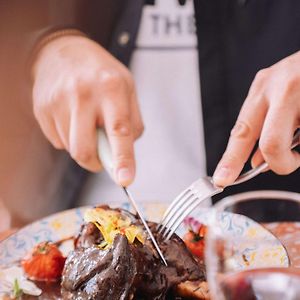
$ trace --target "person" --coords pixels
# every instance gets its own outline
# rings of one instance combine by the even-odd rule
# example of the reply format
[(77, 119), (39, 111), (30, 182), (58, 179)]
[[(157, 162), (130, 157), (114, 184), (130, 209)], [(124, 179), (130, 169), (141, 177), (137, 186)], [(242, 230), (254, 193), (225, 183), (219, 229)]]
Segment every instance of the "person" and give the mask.
[[(196, 178), (205, 174), (213, 175), (216, 185), (226, 186), (231, 184), (241, 172), (254, 150), (255, 145), (259, 140), (259, 147), (252, 159), (252, 165), (256, 166), (264, 159), (275, 174), (288, 174), (298, 169), (300, 161), (299, 154), (289, 149), (294, 132), (299, 126), (299, 71), (300, 57), (298, 39), (293, 35), (299, 23), (299, 4), (295, 1), (216, 1), (195, 1), (195, 10), (200, 71), (201, 98), (194, 83), (188, 86), (176, 101), (177, 113), (172, 114), (174, 107), (159, 95), (151, 92), (157, 87), (151, 85), (151, 77), (160, 79), (159, 74), (151, 74), (151, 70), (163, 62), (152, 52), (150, 57), (140, 52), (146, 50), (156, 50), (139, 36), (148, 11), (153, 30), (159, 30), (160, 25), (181, 33), (183, 24), (176, 25), (163, 15), (150, 10), (161, 5), (162, 1), (125, 1), (92, 1), (87, 8), (81, 1), (71, 1), (72, 12), (80, 13), (80, 21), (73, 20), (69, 23), (59, 18), (38, 36), (30, 54), (33, 59), (33, 110), (43, 132), (56, 149), (66, 149), (77, 163), (84, 168), (94, 172), (102, 168), (97, 155), (96, 128), (104, 126), (113, 150), (115, 181), (122, 186), (133, 183), (135, 172), (134, 140), (142, 134), (143, 124), (132, 76), (124, 65), (129, 65), (139, 75), (135, 79), (140, 81), (144, 70), (146, 82), (138, 82), (138, 95), (146, 88), (145, 99), (140, 103), (143, 113), (148, 114), (152, 121), (147, 121), (145, 134), (136, 145), (139, 170), (136, 191), (150, 200), (162, 198), (167, 201)], [(293, 174), (285, 177), (279, 177), (269, 172), (241, 186), (226, 189), (222, 196), (250, 189), (285, 189), (299, 192), (299, 170)], [(169, 76), (171, 81), (180, 79), (169, 88), (177, 93), (183, 79), (180, 75), (185, 66), (178, 58), (168, 53), (164, 60), (170, 60), (175, 67), (162, 84), (163, 88)], [(102, 177), (102, 188), (97, 190), (96, 197), (100, 200), (99, 192), (109, 189), (108, 198), (115, 186)], [(185, 60), (195, 67), (195, 51)], [(58, 4), (51, 1), (52, 13), (59, 10)], [(179, 6), (187, 7), (192, 1), (179, 1)], [(172, 123), (164, 133), (160, 130), (168, 121)], [(148, 69), (140, 69), (136, 63), (145, 66), (148, 59)], [(194, 92), (198, 101), (198, 107), (191, 96)], [(149, 101), (156, 101), (156, 106), (149, 108)], [(99, 185), (101, 181), (96, 180), (89, 188)], [(197, 131), (189, 134), (189, 129), (197, 127)], [(189, 78), (183, 85), (191, 83)], [(151, 49), (141, 49), (146, 45)], [(160, 168), (165, 159), (167, 163)], [(92, 194), (91, 201), (96, 201)]]

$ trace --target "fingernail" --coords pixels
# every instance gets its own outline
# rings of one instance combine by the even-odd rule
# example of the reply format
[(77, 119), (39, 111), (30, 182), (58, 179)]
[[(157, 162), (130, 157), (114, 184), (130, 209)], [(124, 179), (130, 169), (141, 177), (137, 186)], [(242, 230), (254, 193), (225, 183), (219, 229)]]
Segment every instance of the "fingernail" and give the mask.
[(213, 176), (214, 183), (221, 186), (225, 185), (230, 174), (230, 169), (227, 167), (220, 167), (218, 168), (217, 168)]
[(118, 170), (117, 175), (118, 182), (123, 186), (127, 186), (132, 181), (133, 175), (132, 171), (128, 168), (122, 168)]

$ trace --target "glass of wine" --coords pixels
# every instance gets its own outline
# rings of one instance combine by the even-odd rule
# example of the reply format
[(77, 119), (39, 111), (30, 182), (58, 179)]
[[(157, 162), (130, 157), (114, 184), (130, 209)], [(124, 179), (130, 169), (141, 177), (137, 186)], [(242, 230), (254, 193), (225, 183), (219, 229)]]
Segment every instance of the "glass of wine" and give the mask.
[(206, 246), (205, 255), (208, 281), (211, 295), (214, 300), (295, 300), (300, 299), (300, 194), (281, 191), (255, 191), (235, 195), (223, 199), (215, 205), (210, 217), (206, 239)]

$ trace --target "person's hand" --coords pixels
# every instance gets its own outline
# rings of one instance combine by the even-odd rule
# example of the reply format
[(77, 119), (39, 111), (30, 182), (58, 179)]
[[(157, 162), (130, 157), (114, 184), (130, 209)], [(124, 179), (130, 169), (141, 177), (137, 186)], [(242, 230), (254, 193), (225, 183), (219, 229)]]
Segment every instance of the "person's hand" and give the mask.
[(259, 165), (263, 160), (267, 162), (271, 170), (276, 173), (282, 175), (288, 174), (296, 170), (300, 165), (300, 154), (290, 149), (294, 133), (300, 124), (300, 51), (271, 66), (258, 72), (252, 84), (247, 97), (241, 109), (235, 125), (232, 130), (226, 150), (216, 169), (213, 177), (215, 185), (222, 186), (226, 186), (232, 183), (237, 178), (249, 157), (258, 139), (259, 139), (259, 147), (253, 156), (251, 162), (253, 167)]
[(102, 168), (97, 153), (96, 129), (104, 126), (112, 148), (114, 164), (114, 174), (116, 182), (125, 186), (131, 183), (134, 177), (135, 171), (134, 149), (133, 144), (135, 139), (140, 136), (143, 130), (143, 126), (137, 102), (134, 84), (131, 74), (122, 64), (99, 45), (87, 38), (79, 36), (64, 36), (50, 42), (41, 50), (33, 68), (33, 106), (34, 114), (43, 132), (56, 149), (66, 149), (75, 161), (84, 168), (96, 172)]

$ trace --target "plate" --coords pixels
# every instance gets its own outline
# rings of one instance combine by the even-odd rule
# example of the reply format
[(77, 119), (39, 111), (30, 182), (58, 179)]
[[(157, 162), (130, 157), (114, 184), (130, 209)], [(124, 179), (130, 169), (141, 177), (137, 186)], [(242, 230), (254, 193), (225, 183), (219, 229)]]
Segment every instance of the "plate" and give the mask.
[[(83, 219), (83, 214), (88, 207), (82, 207), (61, 212), (50, 216), (35, 222), (23, 228), (0, 243), (0, 268), (4, 268), (13, 265), (23, 257), (38, 243), (44, 241), (50, 241), (54, 242), (74, 236), (79, 232)], [(286, 250), (279, 240), (267, 230), (259, 224), (244, 216), (230, 213), (221, 213), (220, 217), (223, 233), (236, 237), (237, 242), (240, 238), (243, 240), (252, 239), (251, 247), (246, 243), (242, 243), (239, 247), (239, 253), (237, 253), (236, 261), (240, 264), (240, 268), (244, 268), (242, 257), (243, 255), (249, 257), (248, 265), (255, 267), (268, 265), (269, 266), (285, 267), (289, 266), (289, 259)], [(152, 203), (143, 205), (142, 210), (147, 219), (155, 221), (159, 220), (165, 209), (164, 205), (160, 203)], [(200, 222), (206, 224), (209, 213), (208, 208), (204, 209), (197, 209), (189, 218), (189, 225), (196, 225)], [(187, 231), (186, 225), (182, 224), (177, 231), (177, 234), (182, 237)], [(268, 249), (263, 247), (264, 243), (259, 243), (260, 240), (268, 240)], [(69, 249), (67, 244), (62, 250), (66, 255)], [(124, 203), (121, 207), (125, 209), (129, 210), (129, 205)]]
[[(48, 241), (54, 242), (65, 239), (78, 234), (83, 221), (83, 215), (86, 209), (91, 207), (81, 207), (57, 213), (35, 222), (23, 228), (0, 243), (0, 268), (10, 266), (19, 260), (39, 242)], [(255, 238), (258, 242), (251, 245), (251, 251), (247, 245), (241, 245), (240, 252), (243, 253), (247, 252), (250, 255), (249, 251), (258, 255), (254, 255), (257, 259), (250, 262), (254, 267), (263, 263), (258, 260), (261, 254), (268, 252), (274, 259), (270, 264), (276, 266), (288, 267), (289, 263), (288, 255), (286, 250), (279, 240), (265, 228), (252, 220), (244, 216), (230, 213), (223, 213), (220, 217), (223, 233), (236, 236), (236, 241)], [(164, 210), (163, 206), (156, 204), (148, 204), (143, 207), (143, 212), (147, 219), (158, 221)], [(201, 222), (207, 224), (209, 216), (208, 209), (197, 209), (190, 217), (193, 223)], [(181, 238), (186, 233), (187, 228), (183, 223), (176, 232)], [(258, 240), (268, 240), (269, 249), (262, 248)], [(124, 203), (121, 207), (125, 209), (129, 210), (128, 204)], [(67, 249), (62, 250), (67, 252)]]

